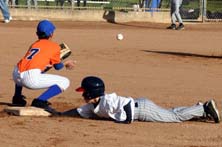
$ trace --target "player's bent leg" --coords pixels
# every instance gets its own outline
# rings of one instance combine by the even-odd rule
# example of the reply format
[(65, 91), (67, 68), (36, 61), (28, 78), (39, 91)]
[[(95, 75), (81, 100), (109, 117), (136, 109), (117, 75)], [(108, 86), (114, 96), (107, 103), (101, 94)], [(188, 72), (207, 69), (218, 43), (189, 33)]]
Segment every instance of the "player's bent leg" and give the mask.
[(50, 104), (47, 100), (59, 94), (63, 91), (67, 89), (69, 87), (70, 83), (69, 79), (65, 77), (57, 75), (49, 74), (42, 74), (40, 70), (30, 70), (32, 71), (25, 72), (23, 75), (23, 85), (28, 88), (31, 89), (48, 89), (37, 98), (33, 100), (31, 105), (36, 107), (43, 108), (48, 111), (52, 111), (55, 110), (48, 106)]
[(15, 85), (15, 90), (14, 95), (12, 99), (12, 104), (16, 106), (25, 106), (27, 102), (26, 101), (25, 99), (27, 98), (23, 95), (22, 96), (22, 91), (23, 87), (16, 84)]
[(43, 89), (48, 88), (54, 85), (58, 85), (62, 90), (63, 91), (67, 89), (69, 87), (70, 83), (69, 79), (65, 77), (57, 75), (49, 74), (42, 74), (40, 73), (38, 74), (35, 73), (31, 76), (24, 77), (23, 81), (23, 85), (30, 89)]
[(43, 93), (38, 97), (39, 100), (46, 101), (51, 98), (61, 93), (62, 93), (62, 92), (61, 88), (57, 85), (54, 85), (49, 88)]

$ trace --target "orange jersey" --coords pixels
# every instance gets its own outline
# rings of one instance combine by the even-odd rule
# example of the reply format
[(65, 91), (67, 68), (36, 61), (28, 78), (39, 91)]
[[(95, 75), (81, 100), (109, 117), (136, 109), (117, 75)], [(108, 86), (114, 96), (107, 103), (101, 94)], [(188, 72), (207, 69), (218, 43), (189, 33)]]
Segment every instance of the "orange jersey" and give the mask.
[(19, 69), (20, 72), (26, 71), (32, 69), (39, 69), (42, 71), (44, 71), (47, 65), (52, 65), (57, 64), (61, 62), (60, 57), (60, 47), (58, 44), (46, 39), (40, 39), (31, 45), (30, 49), (26, 52), (25, 56), (19, 61), (17, 65)]

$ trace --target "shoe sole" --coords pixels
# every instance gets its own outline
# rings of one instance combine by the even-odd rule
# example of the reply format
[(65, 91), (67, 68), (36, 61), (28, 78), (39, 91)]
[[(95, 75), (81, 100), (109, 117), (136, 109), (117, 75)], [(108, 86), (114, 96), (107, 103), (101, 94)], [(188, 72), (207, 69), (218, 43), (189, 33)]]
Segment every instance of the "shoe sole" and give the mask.
[(4, 23), (9, 23), (11, 21), (9, 20), (4, 20)]
[(169, 30), (176, 30), (176, 28), (166, 28)]
[[(211, 108), (210, 111), (213, 112), (213, 116), (215, 123), (219, 123), (220, 121), (220, 117), (219, 112), (216, 106), (216, 104), (212, 99), (209, 103), (208, 108)], [(209, 107), (210, 106), (212, 107)]]
[(178, 28), (175, 30), (184, 30), (186, 28)]

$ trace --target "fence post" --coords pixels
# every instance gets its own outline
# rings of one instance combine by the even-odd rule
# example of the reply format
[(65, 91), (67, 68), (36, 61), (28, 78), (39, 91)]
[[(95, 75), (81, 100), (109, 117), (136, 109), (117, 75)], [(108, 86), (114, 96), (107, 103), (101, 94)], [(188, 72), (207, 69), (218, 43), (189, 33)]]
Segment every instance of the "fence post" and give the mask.
[(206, 14), (207, 16), (206, 12), (207, 8), (207, 0), (203, 0), (203, 5), (202, 3), (203, 7), (203, 11), (202, 9), (203, 13), (202, 18), (203, 16), (202, 20), (203, 18), (203, 22), (205, 22), (207, 17)]

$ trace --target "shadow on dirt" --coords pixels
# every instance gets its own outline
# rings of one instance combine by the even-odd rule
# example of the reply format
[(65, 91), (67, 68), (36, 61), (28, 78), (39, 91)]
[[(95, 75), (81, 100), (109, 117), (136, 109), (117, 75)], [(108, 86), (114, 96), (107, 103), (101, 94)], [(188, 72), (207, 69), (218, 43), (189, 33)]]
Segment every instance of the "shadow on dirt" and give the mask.
[(178, 56), (187, 57), (185, 56), (193, 57), (208, 58), (214, 58), (221, 59), (222, 57), (222, 56), (207, 55), (196, 54), (192, 53), (177, 52), (165, 51), (161, 51), (147, 50), (142, 50), (142, 51), (151, 53), (164, 54)]
[(17, 106), (11, 103), (5, 102), (0, 102), (0, 106), (1, 105), (13, 106)]
[(103, 15), (103, 19), (104, 19), (109, 23), (116, 24), (114, 25), (124, 26), (138, 28), (157, 29), (166, 29), (166, 28), (165, 24), (160, 24), (148, 22), (144, 23), (137, 23), (139, 22), (135, 23), (136, 22), (132, 23), (134, 22), (130, 23), (120, 23), (115, 21), (115, 15), (116, 15), (114, 10), (106, 10)]
[(167, 30), (166, 28), (168, 27), (164, 24), (159, 24), (161, 23), (157, 24), (156, 22), (156, 24), (149, 22), (144, 23), (146, 22), (142, 23), (115, 23), (116, 25), (130, 27), (130, 28), (145, 29), (143, 28), (150, 29)]

